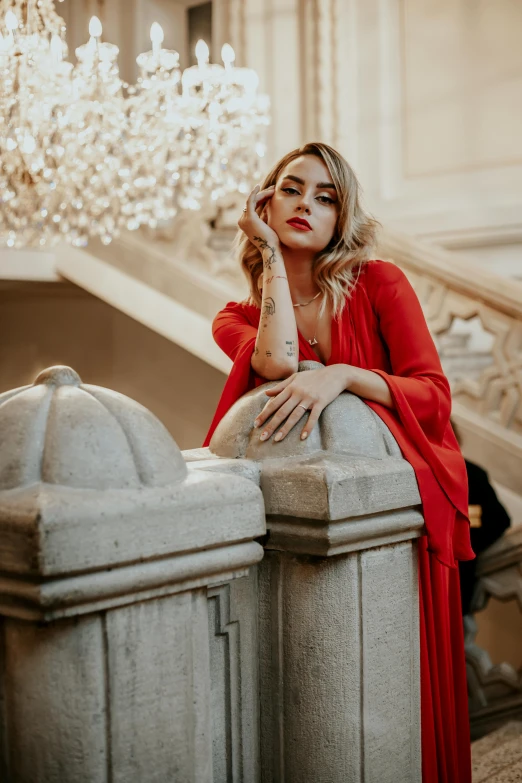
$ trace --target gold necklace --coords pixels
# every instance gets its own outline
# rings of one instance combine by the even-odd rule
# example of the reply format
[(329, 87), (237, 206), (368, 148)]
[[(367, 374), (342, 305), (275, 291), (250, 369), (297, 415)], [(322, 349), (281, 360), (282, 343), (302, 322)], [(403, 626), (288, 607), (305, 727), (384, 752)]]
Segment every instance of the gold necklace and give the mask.
[(319, 291), (312, 299), (307, 302), (303, 303), (293, 303), (293, 307), (303, 307), (307, 306), (317, 299), (320, 296), (321, 292)]
[[(317, 331), (319, 322), (319, 319), (321, 311), (321, 306), (319, 306), (317, 313), (316, 323), (313, 336), (311, 339), (307, 339), (307, 341), (311, 346), (315, 346), (318, 342), (316, 338)], [(314, 299), (316, 299), (318, 295), (315, 296)], [(312, 300), (306, 304), (310, 304)]]

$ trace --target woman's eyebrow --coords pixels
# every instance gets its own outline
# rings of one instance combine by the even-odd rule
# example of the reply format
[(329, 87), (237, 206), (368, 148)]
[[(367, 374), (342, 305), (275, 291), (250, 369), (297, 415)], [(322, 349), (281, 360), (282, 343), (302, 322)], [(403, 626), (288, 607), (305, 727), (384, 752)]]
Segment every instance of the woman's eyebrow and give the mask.
[[(292, 175), (285, 175), (282, 180), (289, 179), (299, 184), (303, 185), (305, 184), (304, 180), (296, 176)], [(334, 183), (324, 182), (322, 183), (318, 183), (316, 187), (319, 189), (327, 188), (335, 190), (336, 189)]]

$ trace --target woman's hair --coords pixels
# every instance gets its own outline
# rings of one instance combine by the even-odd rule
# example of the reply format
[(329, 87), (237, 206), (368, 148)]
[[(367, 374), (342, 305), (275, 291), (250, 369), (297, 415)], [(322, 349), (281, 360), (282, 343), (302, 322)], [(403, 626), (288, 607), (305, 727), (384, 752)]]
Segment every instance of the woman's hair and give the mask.
[[(303, 155), (314, 155), (320, 158), (327, 167), (337, 191), (339, 210), (335, 231), (330, 242), (316, 257), (313, 264), (313, 280), (323, 294), (323, 307), (329, 300), (334, 315), (339, 315), (356, 282), (354, 270), (370, 259), (375, 244), (377, 229), (380, 224), (363, 210), (360, 200), (361, 188), (354, 171), (343, 157), (331, 147), (322, 143), (308, 143), (284, 155), (268, 173), (261, 185), (261, 190), (275, 184), (284, 168), (293, 160)], [(234, 241), (235, 252), (248, 281), (250, 290), (250, 303), (261, 306), (260, 283), (262, 279), (263, 263), (261, 252), (240, 229)], [(259, 206), (258, 213), (263, 209)]]

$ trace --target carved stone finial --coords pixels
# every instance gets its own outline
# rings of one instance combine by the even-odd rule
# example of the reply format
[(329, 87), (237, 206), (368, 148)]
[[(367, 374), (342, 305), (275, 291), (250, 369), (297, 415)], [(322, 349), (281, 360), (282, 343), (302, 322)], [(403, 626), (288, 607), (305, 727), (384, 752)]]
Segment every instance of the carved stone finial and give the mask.
[(130, 398), (106, 388), (84, 384), (72, 367), (54, 366), (40, 372), (33, 385), (15, 389), (0, 395), (0, 431), (2, 435), (2, 447), (0, 451), (0, 491), (25, 487), (39, 483), (89, 490), (130, 489), (164, 486), (182, 481), (188, 473), (179, 448), (162, 423), (148, 410)]
[(60, 386), (66, 385), (79, 386), (83, 383), (78, 373), (68, 366), (60, 365), (56, 365), (41, 371), (36, 378), (34, 382), (35, 386), (40, 384)]

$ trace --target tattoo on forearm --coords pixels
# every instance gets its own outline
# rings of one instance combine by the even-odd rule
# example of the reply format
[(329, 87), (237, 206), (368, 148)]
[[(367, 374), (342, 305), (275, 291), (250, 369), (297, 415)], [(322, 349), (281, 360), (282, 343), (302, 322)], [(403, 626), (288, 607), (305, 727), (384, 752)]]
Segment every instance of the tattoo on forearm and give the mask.
[(259, 246), (262, 252), (264, 250), (268, 250), (271, 252), (264, 261), (264, 267), (269, 271), (271, 271), (272, 264), (276, 262), (275, 254), (276, 256), (276, 251), (275, 247), (270, 246), (264, 238), (255, 236), (254, 235), (253, 240), (259, 242)]
[(285, 341), (286, 343), (287, 352), (287, 356), (291, 357), (295, 357), (296, 355), (296, 350), (295, 341)]
[(271, 351), (267, 350), (265, 353), (267, 357), (271, 357), (272, 354)]
[(257, 345), (256, 344), (254, 354), (256, 357), (259, 353), (259, 349)]
[(283, 276), (275, 275), (273, 275), (267, 279), (266, 280), (265, 282), (267, 283), (271, 283), (274, 279), (282, 279), (287, 280), (287, 277)]
[(271, 297), (267, 297), (263, 303), (263, 315), (266, 316), (275, 315), (275, 300)]

